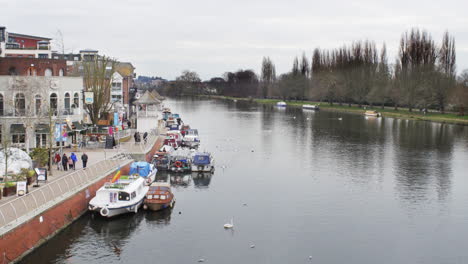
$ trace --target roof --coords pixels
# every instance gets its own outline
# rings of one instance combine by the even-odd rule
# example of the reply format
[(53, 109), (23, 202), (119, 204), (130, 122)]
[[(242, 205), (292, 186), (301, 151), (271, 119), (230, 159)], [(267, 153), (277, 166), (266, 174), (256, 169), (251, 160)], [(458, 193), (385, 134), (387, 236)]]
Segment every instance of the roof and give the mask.
[(22, 34), (10, 32), (8, 32), (8, 35), (14, 37), (21, 37), (34, 39), (43, 40), (49, 40), (49, 41), (53, 39), (50, 38), (42, 37), (38, 36), (34, 36), (30, 35)]
[(154, 90), (151, 92), (154, 97), (161, 101), (166, 99), (164, 98), (166, 97), (161, 96), (156, 90)]
[(83, 49), (85, 50), (81, 50), (78, 52), (83, 53), (98, 53), (98, 50), (88, 49)]
[(116, 65), (116, 72), (117, 72), (123, 76), (132, 76), (133, 78), (133, 75), (135, 68), (131, 63), (127, 62), (118, 62)]
[(155, 97), (150, 92), (146, 91), (140, 98), (135, 101), (135, 104), (159, 104), (162, 102), (159, 100)]

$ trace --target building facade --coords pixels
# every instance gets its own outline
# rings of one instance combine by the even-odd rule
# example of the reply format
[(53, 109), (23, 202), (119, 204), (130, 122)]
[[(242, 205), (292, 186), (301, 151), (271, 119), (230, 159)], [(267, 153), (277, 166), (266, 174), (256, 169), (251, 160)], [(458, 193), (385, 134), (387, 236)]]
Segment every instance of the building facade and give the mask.
[[(56, 77), (34, 76), (0, 76), (0, 107), (1, 141), (10, 140), (13, 146), (25, 149), (48, 146), (48, 142), (50, 139), (50, 129), (54, 130), (56, 124), (63, 124), (64, 132), (72, 131), (75, 124), (82, 123), (84, 111), (83, 108), (82, 93), (83, 81), (81, 77)], [(62, 140), (67, 143), (72, 143), (71, 139), (63, 138)]]
[(7, 31), (6, 27), (0, 27), (0, 57), (31, 58), (50, 59), (52, 54), (50, 41), (52, 40), (49, 38), (29, 35), (10, 32)]

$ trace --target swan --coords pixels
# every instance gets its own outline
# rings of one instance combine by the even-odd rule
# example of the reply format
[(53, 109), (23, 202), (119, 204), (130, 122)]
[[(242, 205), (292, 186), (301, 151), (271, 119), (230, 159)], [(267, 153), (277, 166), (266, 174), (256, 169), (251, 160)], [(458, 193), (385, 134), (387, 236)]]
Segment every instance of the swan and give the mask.
[(229, 223), (224, 224), (224, 228), (227, 229), (233, 228), (234, 224), (233, 226), (233, 218), (231, 218), (231, 222)]

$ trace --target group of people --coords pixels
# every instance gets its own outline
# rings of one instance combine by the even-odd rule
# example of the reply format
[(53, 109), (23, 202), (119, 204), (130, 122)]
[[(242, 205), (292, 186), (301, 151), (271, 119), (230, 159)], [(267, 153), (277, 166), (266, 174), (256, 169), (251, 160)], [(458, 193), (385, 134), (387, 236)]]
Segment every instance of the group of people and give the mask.
[[(135, 143), (137, 143), (141, 142), (141, 136), (139, 132), (137, 132), (139, 131), (135, 132), (134, 137)], [(148, 134), (146, 131), (143, 135), (143, 139), (146, 145), (147, 141)]]
[[(62, 156), (57, 152), (54, 158), (54, 162), (57, 166), (57, 170), (59, 170), (63, 169), (64, 171), (68, 171), (68, 169), (73, 170), (71, 169), (76, 170), (76, 164), (78, 161), (76, 154), (72, 152), (69, 157), (65, 152)], [(83, 166), (83, 168), (86, 169), (86, 166), (88, 161), (88, 157), (86, 153), (81, 154), (81, 159)]]

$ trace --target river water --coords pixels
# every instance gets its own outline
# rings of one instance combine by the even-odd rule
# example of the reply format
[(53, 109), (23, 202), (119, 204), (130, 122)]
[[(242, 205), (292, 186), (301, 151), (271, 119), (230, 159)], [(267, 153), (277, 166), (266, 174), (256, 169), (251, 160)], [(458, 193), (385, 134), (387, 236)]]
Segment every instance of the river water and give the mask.
[[(180, 99), (165, 102), (176, 112), (180, 113), (184, 121), (200, 131), (202, 143), (200, 150), (212, 151), (216, 159), (216, 172), (211, 176), (158, 174), (158, 178), (170, 177), (177, 201), (173, 211), (153, 212), (142, 211), (109, 220), (90, 214), (86, 214), (50, 241), (25, 258), (23, 263), (165, 263), (198, 263), (199, 259), (210, 263), (468, 263), (468, 221), (468, 127), (388, 118), (367, 118), (356, 114), (304, 111), (299, 108), (278, 109), (272, 106), (257, 105), (248, 103), (216, 100)], [(234, 230), (225, 230), (222, 226), (233, 218)]]

